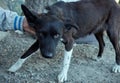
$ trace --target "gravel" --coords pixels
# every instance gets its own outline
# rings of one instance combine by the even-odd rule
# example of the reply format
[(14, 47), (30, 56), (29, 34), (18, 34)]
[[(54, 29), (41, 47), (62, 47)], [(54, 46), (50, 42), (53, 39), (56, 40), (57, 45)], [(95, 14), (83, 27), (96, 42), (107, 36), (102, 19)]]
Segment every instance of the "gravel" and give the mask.
[[(20, 56), (34, 43), (35, 39), (34, 39), (30, 36), (27, 34), (22, 34), (20, 35), (16, 33), (12, 32), (10, 32), (10, 34), (4, 39), (0, 41), (0, 83), (57, 83), (57, 76), (61, 70), (62, 68), (62, 66), (64, 46), (60, 43), (59, 44), (56, 51), (58, 51), (57, 52), (56, 56), (52, 59), (46, 59), (41, 56), (39, 51), (36, 52), (32, 54), (32, 55), (23, 65), (16, 73), (11, 73), (7, 72), (8, 68), (17, 61)], [(69, 71), (68, 72), (68, 80), (64, 83), (120, 83), (120, 73), (115, 73), (111, 72), (111, 70), (114, 65), (115, 59), (115, 55), (114, 50), (112, 46), (107, 37), (106, 35), (104, 38), (106, 44), (102, 59), (101, 59), (98, 61), (95, 60), (98, 52), (98, 45), (82, 44), (77, 45), (74, 49)]]

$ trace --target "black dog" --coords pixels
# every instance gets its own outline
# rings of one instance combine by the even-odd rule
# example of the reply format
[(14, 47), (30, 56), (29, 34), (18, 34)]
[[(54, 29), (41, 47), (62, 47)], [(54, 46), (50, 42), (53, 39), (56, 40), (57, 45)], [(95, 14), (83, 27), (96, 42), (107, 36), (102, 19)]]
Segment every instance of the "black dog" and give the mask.
[(61, 82), (66, 81), (67, 79), (67, 74), (69, 67), (71, 57), (73, 49), (74, 40), (80, 37), (82, 37), (88, 35), (92, 33), (94, 34), (99, 43), (99, 50), (98, 57), (101, 57), (102, 54), (104, 49), (105, 44), (103, 40), (103, 31), (106, 31), (110, 40), (114, 47), (116, 54), (116, 64), (114, 68), (113, 66), (113, 71), (116, 72), (120, 72), (120, 49), (118, 41), (119, 36), (120, 12), (120, 8), (114, 0), (81, 0), (83, 1), (71, 2), (67, 3), (63, 2), (58, 2), (50, 6), (45, 8), (49, 11), (47, 13), (43, 13), (39, 15), (30, 11), (23, 5), (22, 4), (22, 9), (28, 21), (30, 26), (34, 28), (36, 33), (37, 39), (35, 43), (29, 48), (27, 52), (25, 52), (23, 56), (9, 69), (9, 71), (14, 72), (20, 68), (24, 62), (28, 57), (31, 54), (40, 48), (42, 56), (47, 58), (51, 58), (54, 56), (56, 47), (58, 43), (58, 42), (62, 37), (62, 40), (65, 46), (65, 51), (63, 69), (59, 75), (58, 77), (58, 81)]

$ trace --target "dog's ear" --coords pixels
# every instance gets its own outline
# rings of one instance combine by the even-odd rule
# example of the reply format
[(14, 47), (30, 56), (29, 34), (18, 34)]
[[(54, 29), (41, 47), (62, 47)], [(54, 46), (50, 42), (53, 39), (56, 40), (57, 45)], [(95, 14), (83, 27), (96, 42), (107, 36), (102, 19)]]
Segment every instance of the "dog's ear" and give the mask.
[(34, 27), (35, 23), (34, 23), (37, 18), (37, 14), (35, 12), (31, 12), (25, 5), (21, 5), (22, 10), (28, 22), (31, 27)]
[(77, 24), (70, 20), (66, 20), (64, 23), (65, 26), (67, 30), (71, 30), (69, 29), (74, 28), (77, 30), (79, 29), (79, 26)]
[(75, 28), (77, 30), (80, 28), (75, 24), (65, 24), (66, 29), (69, 30), (72, 28)]

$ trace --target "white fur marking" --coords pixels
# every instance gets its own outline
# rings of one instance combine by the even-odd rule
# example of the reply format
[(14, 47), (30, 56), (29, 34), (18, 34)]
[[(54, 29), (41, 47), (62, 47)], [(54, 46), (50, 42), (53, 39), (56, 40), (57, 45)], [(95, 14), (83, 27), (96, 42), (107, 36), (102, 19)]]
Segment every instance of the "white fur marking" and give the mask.
[(7, 70), (11, 72), (16, 72), (17, 70), (21, 68), (22, 64), (24, 63), (27, 58), (23, 59), (18, 59), (18, 61)]
[(63, 42), (65, 40), (62, 38), (59, 40)]
[(67, 80), (67, 74), (69, 67), (72, 53), (73, 49), (69, 50), (71, 51), (66, 51), (65, 49), (64, 55), (63, 68), (61, 72), (58, 76), (58, 82), (63, 82)]
[(112, 72), (113, 71), (115, 73), (120, 73), (120, 65), (118, 65), (116, 64), (113, 68)]

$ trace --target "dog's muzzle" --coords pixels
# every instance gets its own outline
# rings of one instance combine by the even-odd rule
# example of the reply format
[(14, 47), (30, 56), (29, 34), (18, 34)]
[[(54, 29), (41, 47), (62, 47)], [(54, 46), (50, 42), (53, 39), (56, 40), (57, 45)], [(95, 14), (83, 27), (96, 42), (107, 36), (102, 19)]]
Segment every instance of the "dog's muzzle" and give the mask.
[(42, 56), (45, 58), (53, 58), (54, 54), (53, 53), (45, 52), (46, 53), (42, 53)]

